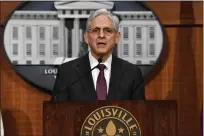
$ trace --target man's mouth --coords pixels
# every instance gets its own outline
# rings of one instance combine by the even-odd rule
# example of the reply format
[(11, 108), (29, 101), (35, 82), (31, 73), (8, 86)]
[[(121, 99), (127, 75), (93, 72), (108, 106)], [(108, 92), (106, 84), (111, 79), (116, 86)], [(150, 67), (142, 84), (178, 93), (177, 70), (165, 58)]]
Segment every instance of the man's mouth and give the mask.
[(104, 42), (98, 42), (97, 45), (99, 47), (103, 47), (107, 44)]

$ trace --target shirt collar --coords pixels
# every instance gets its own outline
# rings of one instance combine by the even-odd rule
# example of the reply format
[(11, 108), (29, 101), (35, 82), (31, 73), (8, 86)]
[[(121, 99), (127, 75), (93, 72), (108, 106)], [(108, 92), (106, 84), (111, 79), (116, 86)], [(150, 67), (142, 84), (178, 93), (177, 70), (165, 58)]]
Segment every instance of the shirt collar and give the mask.
[[(96, 60), (92, 55), (90, 51), (89, 53), (89, 57), (91, 68), (91, 69), (97, 65), (98, 65), (98, 60)], [(106, 67), (106, 69), (110, 69), (111, 68), (112, 58), (112, 53), (107, 60), (106, 61), (106, 62), (100, 64), (104, 64)]]

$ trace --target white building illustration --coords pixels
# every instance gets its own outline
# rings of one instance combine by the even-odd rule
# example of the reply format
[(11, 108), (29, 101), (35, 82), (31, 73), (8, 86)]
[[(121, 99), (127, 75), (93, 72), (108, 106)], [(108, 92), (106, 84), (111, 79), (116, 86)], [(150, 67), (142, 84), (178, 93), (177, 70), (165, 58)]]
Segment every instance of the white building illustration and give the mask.
[[(83, 33), (86, 27), (86, 21), (91, 13), (100, 8), (105, 8), (111, 12), (115, 2), (99, 2), (77, 1), (75, 2), (53, 2), (57, 11), (15, 11), (6, 26), (4, 37), (5, 50), (10, 60), (16, 65), (45, 65), (60, 64), (78, 57), (81, 45), (83, 42)], [(161, 27), (152, 12), (122, 11), (112, 11), (122, 19), (120, 22), (121, 41), (117, 47), (117, 56), (135, 64), (142, 65), (152, 65), (158, 58), (162, 48), (163, 38)]]

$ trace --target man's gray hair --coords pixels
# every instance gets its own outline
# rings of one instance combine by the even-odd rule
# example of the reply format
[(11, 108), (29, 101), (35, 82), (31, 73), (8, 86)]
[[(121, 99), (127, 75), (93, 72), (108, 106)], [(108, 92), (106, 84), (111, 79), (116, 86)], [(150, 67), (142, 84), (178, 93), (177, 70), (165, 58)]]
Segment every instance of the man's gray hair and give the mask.
[(112, 14), (111, 12), (107, 11), (107, 9), (101, 9), (97, 10), (89, 16), (89, 17), (86, 24), (86, 31), (88, 32), (90, 28), (90, 24), (92, 20), (96, 18), (96, 17), (101, 15), (105, 15), (111, 20), (115, 30), (118, 31), (119, 29), (119, 21), (118, 17)]

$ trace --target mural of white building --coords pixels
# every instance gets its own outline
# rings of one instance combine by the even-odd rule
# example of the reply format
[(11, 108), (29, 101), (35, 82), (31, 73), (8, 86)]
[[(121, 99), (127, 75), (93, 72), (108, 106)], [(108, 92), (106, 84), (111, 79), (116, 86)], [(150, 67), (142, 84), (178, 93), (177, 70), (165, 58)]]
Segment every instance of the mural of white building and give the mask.
[[(77, 1), (75, 2), (55, 2), (54, 4), (57, 11), (15, 11), (13, 15), (7, 23), (4, 35), (5, 50), (10, 60), (17, 65), (39, 65), (59, 64), (77, 58), (79, 54), (81, 44), (83, 43), (83, 33), (85, 30), (86, 21), (91, 13), (100, 8), (105, 8), (110, 10), (114, 7), (114, 2), (97, 2)], [(122, 19), (120, 23), (121, 40), (117, 48), (117, 56), (135, 64), (144, 65), (148, 64), (152, 65), (157, 59), (161, 51), (163, 42), (161, 27), (155, 18), (152, 12), (112, 11)]]
[(61, 37), (60, 28), (60, 21), (58, 20), (57, 13), (55, 12), (28, 11), (16, 11), (8, 22), (5, 30), (4, 39), (5, 49), (7, 54), (11, 61), (15, 64), (23, 65), (24, 64), (28, 65), (39, 64), (52, 64), (56, 57), (64, 56), (63, 52), (64, 48), (62, 42), (60, 38)]
[(159, 23), (155, 18), (152, 13), (153, 12), (113, 12), (118, 15), (119, 15), (122, 20), (120, 22), (120, 27), (119, 27), (121, 34), (121, 40), (118, 46), (118, 57), (122, 58), (134, 64), (143, 65), (150, 65), (154, 64), (158, 57), (162, 49), (163, 39), (161, 28)]

